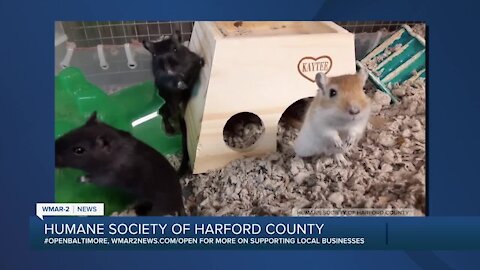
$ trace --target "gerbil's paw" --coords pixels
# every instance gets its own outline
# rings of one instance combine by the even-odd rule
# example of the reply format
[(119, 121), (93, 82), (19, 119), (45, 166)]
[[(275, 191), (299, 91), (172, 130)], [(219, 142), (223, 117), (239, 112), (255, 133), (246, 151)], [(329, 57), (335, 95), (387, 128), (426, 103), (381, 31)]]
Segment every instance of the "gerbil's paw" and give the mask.
[(83, 183), (89, 183), (90, 182), (90, 178), (89, 180), (88, 176), (81, 176), (80, 178), (80, 182)]
[(183, 81), (179, 81), (177, 84), (177, 88), (181, 90), (184, 90), (188, 88), (188, 85)]
[(347, 149), (353, 147), (355, 144), (356, 146), (357, 141), (357, 137), (353, 135), (349, 135), (349, 137), (348, 135), (345, 142), (345, 146)]
[(335, 160), (339, 165), (344, 166), (348, 166), (349, 164), (349, 163), (346, 159), (343, 154), (335, 154), (334, 157)]
[(175, 128), (172, 125), (168, 124), (169, 125), (165, 125), (165, 131), (167, 134), (168, 135), (174, 135), (176, 132)]
[(334, 149), (339, 150), (343, 150), (344, 148), (344, 146), (342, 141), (339, 136), (332, 138), (332, 144), (334, 148)]
[(135, 214), (138, 216), (147, 216), (150, 211), (152, 210), (153, 204), (150, 202), (140, 202), (142, 203), (137, 203), (134, 207)]

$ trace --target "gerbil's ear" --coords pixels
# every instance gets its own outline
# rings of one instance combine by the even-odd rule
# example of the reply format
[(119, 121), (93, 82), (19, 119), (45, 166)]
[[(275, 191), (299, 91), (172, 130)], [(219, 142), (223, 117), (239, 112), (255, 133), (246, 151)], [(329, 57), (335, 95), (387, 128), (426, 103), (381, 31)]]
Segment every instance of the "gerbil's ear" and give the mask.
[(144, 48), (146, 49), (153, 54), (154, 52), (153, 43), (149, 41), (144, 40), (143, 43)]
[(315, 77), (315, 81), (320, 90), (324, 93), (325, 93), (327, 87), (328, 79), (326, 76), (326, 74), (322, 72), (318, 72)]
[(98, 112), (94, 111), (89, 118), (86, 123), (86, 125), (93, 125), (98, 123), (97, 114), (97, 113)]
[(368, 78), (368, 73), (365, 67), (361, 66), (359, 70), (358, 70), (356, 74), (357, 74), (357, 76), (361, 79), (362, 83), (366, 83), (366, 81)]
[(181, 34), (180, 31), (176, 30), (178, 31), (175, 31), (172, 35), (171, 39), (178, 45), (182, 42)]
[(98, 148), (99, 147), (100, 149), (107, 150), (107, 152), (110, 148), (110, 143), (107, 137), (103, 135), (99, 135), (98, 137), (97, 135), (95, 142)]

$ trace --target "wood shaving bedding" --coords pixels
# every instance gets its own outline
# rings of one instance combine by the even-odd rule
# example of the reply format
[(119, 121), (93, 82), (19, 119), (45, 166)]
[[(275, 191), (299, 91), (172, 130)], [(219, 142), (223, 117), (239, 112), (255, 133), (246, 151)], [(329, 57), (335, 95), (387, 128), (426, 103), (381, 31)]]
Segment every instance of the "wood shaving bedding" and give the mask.
[(413, 32), (419, 35), (424, 38), (425, 38), (426, 34), (426, 24), (415, 24), (412, 28)]
[(241, 113), (234, 116), (228, 120), (223, 132), (224, 141), (229, 147), (237, 149), (244, 149), (248, 147), (253, 145), (261, 136), (264, 133), (265, 129), (259, 117), (253, 114), (249, 113)]

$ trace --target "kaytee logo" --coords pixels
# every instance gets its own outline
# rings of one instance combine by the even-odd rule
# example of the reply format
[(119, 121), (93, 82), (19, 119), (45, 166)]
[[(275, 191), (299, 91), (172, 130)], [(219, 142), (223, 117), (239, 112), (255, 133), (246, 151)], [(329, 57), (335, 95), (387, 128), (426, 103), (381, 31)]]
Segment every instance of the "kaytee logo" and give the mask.
[(301, 76), (312, 82), (315, 82), (315, 76), (318, 72), (322, 72), (326, 74), (329, 72), (332, 66), (332, 61), (331, 57), (327, 56), (314, 57), (308, 56), (302, 58), (298, 63), (297, 67), (299, 72)]

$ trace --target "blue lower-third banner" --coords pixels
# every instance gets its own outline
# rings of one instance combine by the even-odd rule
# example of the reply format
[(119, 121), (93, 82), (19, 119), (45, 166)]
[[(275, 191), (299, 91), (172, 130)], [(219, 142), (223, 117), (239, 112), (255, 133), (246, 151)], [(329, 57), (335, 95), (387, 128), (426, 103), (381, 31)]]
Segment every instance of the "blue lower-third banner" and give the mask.
[(50, 217), (46, 218), (30, 217), (30, 236), (32, 247), (36, 249), (188, 249), (355, 249), (480, 249), (480, 218), (374, 218), (356, 217), (352, 218), (338, 217), (297, 217), (293, 218), (263, 217)]

